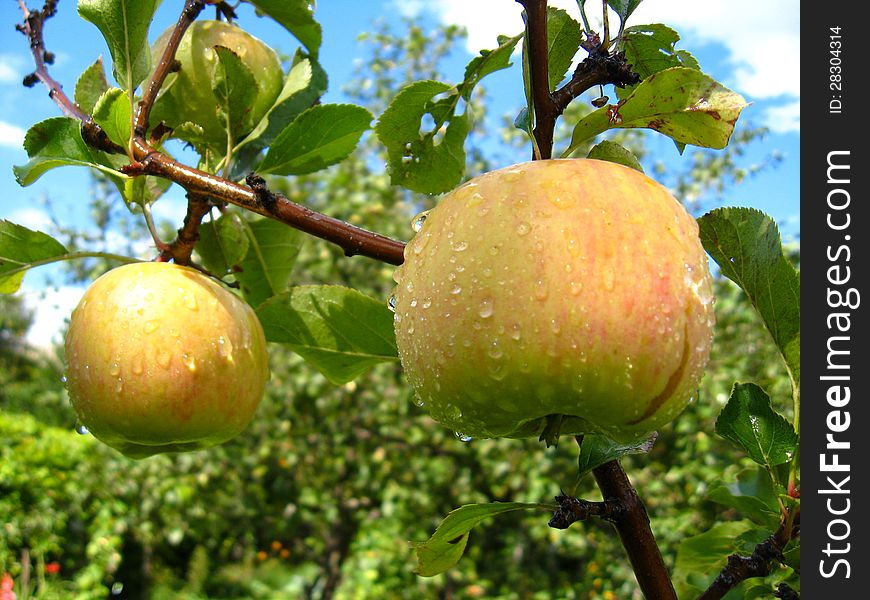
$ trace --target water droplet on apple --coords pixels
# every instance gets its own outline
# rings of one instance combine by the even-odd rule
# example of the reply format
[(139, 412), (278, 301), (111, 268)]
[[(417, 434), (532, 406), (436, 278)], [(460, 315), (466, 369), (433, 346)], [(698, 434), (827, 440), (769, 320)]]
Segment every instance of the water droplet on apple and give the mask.
[(388, 302), (388, 307), (391, 311), (395, 312), (396, 310), (396, 297), (394, 294), (389, 297)]
[(492, 316), (493, 312), (493, 300), (490, 298), (486, 298), (481, 301), (479, 309), (479, 314), (481, 318), (488, 318)]
[(89, 431), (87, 427), (83, 424), (77, 421), (75, 425), (75, 431), (80, 435), (85, 435), (89, 434)]
[(454, 243), (453, 248), (456, 252), (460, 252), (465, 251), (468, 247), (468, 243), (465, 241), (459, 241), (459, 242)]
[(148, 334), (152, 333), (157, 330), (159, 326), (159, 322), (152, 320), (148, 320), (144, 325), (144, 333)]
[(456, 295), (460, 294), (462, 290), (461, 286), (458, 284), (454, 284), (450, 291), (451, 294)]
[(169, 352), (161, 348), (157, 350), (156, 361), (158, 365), (165, 369), (169, 367), (171, 360), (171, 356)]
[(582, 290), (582, 283), (578, 281), (572, 281), (569, 283), (570, 289), (570, 293), (575, 296), (580, 294)]
[(113, 362), (110, 367), (109, 369), (109, 373), (112, 377), (116, 377), (120, 375), (121, 369), (119, 362)]
[(527, 222), (523, 221), (516, 226), (516, 231), (519, 236), (524, 236), (528, 234), (531, 230), (531, 225)]
[(414, 232), (420, 232), (428, 216), (429, 211), (423, 211), (413, 218), (411, 225)]
[(182, 362), (188, 370), (192, 373), (196, 371), (196, 361), (194, 357), (188, 353), (183, 353), (182, 358)]
[(542, 301), (546, 299), (548, 295), (548, 292), (545, 280), (538, 280), (535, 285), (534, 294), (536, 299)]

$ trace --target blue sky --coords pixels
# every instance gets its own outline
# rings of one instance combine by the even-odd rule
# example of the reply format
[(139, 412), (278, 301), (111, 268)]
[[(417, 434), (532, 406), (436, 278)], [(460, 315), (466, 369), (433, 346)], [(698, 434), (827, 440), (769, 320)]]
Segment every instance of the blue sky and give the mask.
[[(798, 238), (800, 225), (799, 148), (800, 133), (799, 4), (796, 0), (712, 0), (701, 2), (686, 0), (645, 0), (628, 24), (667, 23), (683, 36), (678, 47), (690, 50), (699, 60), (704, 71), (751, 101), (741, 120), (772, 128), (766, 140), (749, 148), (745, 164), (762, 161), (774, 148), (782, 153), (784, 161), (730, 190), (724, 204), (754, 206), (775, 217), (787, 238)], [(69, 167), (51, 171), (29, 188), (19, 188), (12, 174), (12, 165), (27, 162), (21, 144), (25, 130), (36, 121), (61, 114), (42, 88), (24, 89), (20, 80), (33, 69), (25, 38), (12, 29), (21, 18), (17, 2), (7, 0), (0, 5), (0, 20), (5, 32), (0, 38), (0, 219), (9, 219), (33, 228), (45, 228), (48, 223), (39, 198), (49, 197), (61, 218), (81, 219), (87, 207), (89, 178), (87, 170)], [(468, 43), (451, 61), (447, 75), (457, 82), (467, 61), (482, 48), (494, 47), (497, 34), (515, 34), (523, 26), (515, 0), (441, 0), (437, 2), (417, 0), (320, 0), (316, 15), (323, 26), (324, 38), (321, 59), (331, 80), (327, 101), (341, 101), (340, 90), (364, 50), (355, 38), (379, 19), (396, 23), (403, 15), (420, 18), (425, 24), (454, 23), (468, 28)], [(47, 47), (58, 56), (51, 72), (71, 95), (78, 75), (100, 55), (109, 55), (94, 26), (77, 17), (74, 0), (60, 0), (58, 15), (45, 26)], [(22, 291), (30, 305), (38, 309), (37, 321), (28, 338), (42, 345), (51, 339), (80, 296), (82, 290), (67, 288), (39, 294), (41, 278), (38, 273), (29, 273)], [(489, 76), (483, 83), (494, 100), (490, 111), (492, 115), (515, 114), (523, 101), (519, 68), (515, 68)], [(243, 23), (254, 34), (282, 50), (292, 53), (296, 43), (279, 25), (252, 17)], [(181, 0), (164, 0), (151, 31), (154, 38), (175, 20)], [(183, 203), (180, 191), (155, 205), (155, 214), (180, 221)], [(663, 160), (681, 161), (672, 144), (660, 144)], [(554, 0), (550, 3), (577, 15), (577, 0)], [(42, 1), (30, 0), (34, 7)]]

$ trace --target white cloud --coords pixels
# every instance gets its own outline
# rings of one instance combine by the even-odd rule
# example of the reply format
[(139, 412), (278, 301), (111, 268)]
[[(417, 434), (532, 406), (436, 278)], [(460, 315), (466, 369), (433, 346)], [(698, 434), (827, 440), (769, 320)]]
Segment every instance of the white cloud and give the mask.
[(51, 227), (51, 220), (48, 214), (44, 211), (30, 207), (26, 207), (14, 211), (8, 216), (8, 220), (33, 230), (41, 231), (45, 232)]
[(772, 131), (780, 133), (799, 131), (800, 127), (800, 104), (798, 100), (790, 103), (772, 107), (766, 110), (767, 121), (770, 126)]
[(20, 127), (4, 121), (0, 121), (0, 146), (4, 146), (18, 148), (22, 148), (25, 135), (25, 131)]
[(83, 295), (85, 288), (76, 286), (64, 286), (57, 288), (46, 288), (38, 290), (25, 285), (23, 289), (25, 300), (25, 305), (34, 312), (34, 321), (26, 336), (28, 343), (37, 348), (44, 349), (62, 341), (61, 336), (65, 323)]
[[(701, 2), (686, 0), (646, 0), (629, 19), (629, 24), (665, 23), (675, 28), (683, 38), (680, 48), (691, 49), (686, 43), (687, 37), (691, 44), (720, 43), (727, 51), (732, 73), (710, 73), (719, 80), (729, 79), (731, 86), (750, 100), (775, 100), (783, 103), (781, 110), (792, 116), (795, 104), (799, 105), (800, 83), (799, 54), (800, 5), (796, 0), (708, 0)], [(468, 51), (475, 55), (480, 49), (493, 47), (498, 34), (513, 35), (522, 31), (521, 6), (513, 0), (442, 0), (436, 3), (408, 2), (396, 0), (395, 5), (404, 15), (415, 16), (425, 12), (445, 23), (463, 25), (468, 31)], [(771, 121), (768, 125), (779, 131), (799, 131), (799, 118), (785, 121)], [(565, 9), (575, 18), (579, 19), (576, 0), (551, 0), (550, 5)], [(781, 116), (779, 110), (768, 110), (769, 117)], [(595, 11), (587, 8), (587, 14), (592, 21)], [(701, 64), (708, 72), (710, 67)]]
[[(17, 82), (20, 78), (16, 70), (7, 63), (5, 62), (0, 62), (0, 83), (8, 83)], [(0, 61), (4, 57), (0, 54)]]

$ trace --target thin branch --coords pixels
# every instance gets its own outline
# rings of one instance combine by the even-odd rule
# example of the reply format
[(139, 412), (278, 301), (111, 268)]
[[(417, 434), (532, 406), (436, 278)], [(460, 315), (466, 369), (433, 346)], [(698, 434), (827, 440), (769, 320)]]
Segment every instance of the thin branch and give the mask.
[(565, 529), (575, 522), (589, 519), (593, 517), (613, 520), (622, 508), (618, 503), (608, 500), (600, 502), (594, 502), (576, 498), (564, 494), (555, 497), (558, 507), (548, 524), (551, 528), (560, 529)]
[[(783, 551), (789, 540), (796, 535), (799, 530), (799, 508), (795, 518), (784, 520), (777, 531), (756, 546), (751, 556), (745, 556), (734, 553), (728, 557), (726, 565), (705, 592), (697, 600), (719, 600), (744, 580), (755, 577), (765, 577), (771, 573), (776, 563), (784, 563)], [(793, 525), (789, 525), (793, 520)]]
[(161, 252), (161, 257), (165, 260), (171, 259), (178, 264), (191, 265), (191, 256), (195, 245), (199, 240), (199, 228), (202, 220), (209, 211), (213, 205), (209, 198), (192, 193), (188, 193), (188, 205), (182, 228), (178, 229), (176, 239)]
[(24, 82), (25, 86), (32, 87), (38, 81), (44, 84), (49, 91), (49, 96), (59, 107), (66, 116), (73, 117), (83, 121), (90, 121), (90, 116), (81, 111), (77, 105), (64, 93), (60, 84), (49, 75), (46, 64), (53, 62), (53, 55), (46, 50), (44, 45), (43, 28), (45, 21), (57, 12), (57, 0), (47, 0), (40, 11), (31, 11), (26, 6), (24, 0), (19, 0), (19, 7), (24, 17), (24, 23), (16, 25), (16, 29), (21, 32), (28, 38), (36, 69), (32, 74), (25, 77)]
[(178, 20), (165, 49), (150, 79), (143, 89), (143, 98), (138, 104), (133, 123), (134, 136), (144, 138), (148, 130), (150, 113), (167, 76), (178, 69), (178, 64), (175, 57), (178, 47), (186, 31), (205, 7), (205, 0), (186, 0)]

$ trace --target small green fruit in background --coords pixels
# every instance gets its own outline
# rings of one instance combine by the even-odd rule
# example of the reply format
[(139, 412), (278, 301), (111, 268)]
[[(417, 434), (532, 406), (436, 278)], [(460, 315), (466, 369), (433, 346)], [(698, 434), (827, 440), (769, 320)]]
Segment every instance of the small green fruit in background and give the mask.
[(405, 263), (396, 270), (395, 329), (402, 365), (419, 398), (437, 420), (466, 438), (539, 436), (549, 415), (563, 415), (561, 434), (602, 433), (620, 441), (634, 440), (672, 421), (694, 396), (709, 355), (714, 321), (711, 275), (695, 221), (665, 188), (642, 173), (614, 163), (585, 159), (528, 162), (488, 173), (471, 180), (442, 198), (405, 249)]
[(73, 312), (65, 342), (68, 395), (82, 425), (104, 443), (135, 459), (163, 452), (195, 450), (224, 442), (237, 435), (248, 425), (262, 397), (269, 373), (264, 332), (252, 308), (213, 280), (194, 269), (166, 263), (135, 263), (113, 269), (96, 280), (88, 289)]
[[(193, 137), (220, 151), (225, 151), (227, 146), (227, 120), (219, 109), (219, 103), (213, 91), (218, 58), (215, 47), (220, 46), (232, 51), (252, 74), (256, 89), (247, 111), (236, 117), (240, 118), (231, 124), (231, 131), (235, 139), (245, 135), (254, 128), (273, 105), (282, 88), (284, 75), (278, 55), (266, 44), (237, 26), (223, 21), (205, 20), (194, 22), (185, 33), (175, 55), (181, 69), (169, 76), (152, 114), (152, 122), (163, 121), (173, 129), (189, 122), (201, 127), (203, 131)], [(174, 29), (172, 25), (152, 45), (153, 65), (158, 63)], [(247, 92), (237, 89), (236, 93)]]

